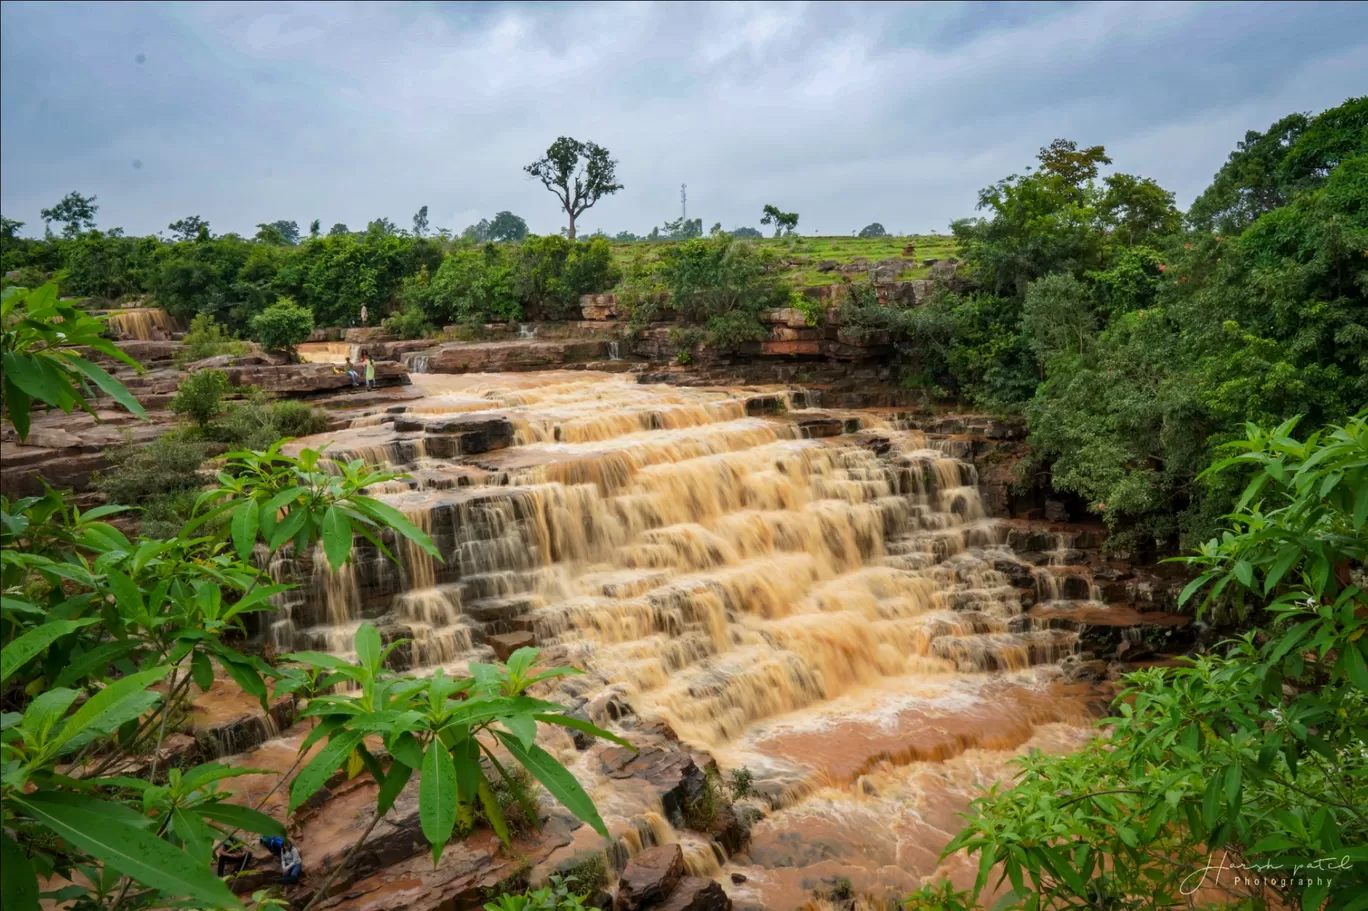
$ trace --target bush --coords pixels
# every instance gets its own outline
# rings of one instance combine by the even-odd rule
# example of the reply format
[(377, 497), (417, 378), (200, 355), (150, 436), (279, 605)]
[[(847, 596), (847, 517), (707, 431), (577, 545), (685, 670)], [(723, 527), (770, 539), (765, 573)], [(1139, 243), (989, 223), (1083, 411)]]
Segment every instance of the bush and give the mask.
[(386, 318), (382, 324), (385, 332), (403, 339), (415, 339), (422, 338), (432, 335), (436, 329), (419, 305), (409, 304), (399, 311)]
[(719, 234), (709, 238), (691, 240), (661, 252), (659, 272), (662, 283), (672, 292), (672, 306), (686, 321), (706, 324), (716, 345), (728, 347), (763, 337), (766, 331), (758, 316), (767, 309), (784, 306), (790, 301), (791, 288), (776, 275), (777, 257), (772, 250), (734, 239), (731, 235)]
[(481, 247), (458, 250), (449, 255), (429, 281), (421, 274), (403, 293), (406, 308), (415, 306), (432, 321), (470, 325), (516, 320), (522, 318), (522, 308), (513, 291), (512, 268), (501, 248), (493, 243)]
[(300, 306), (291, 297), (282, 297), (252, 320), (252, 328), (258, 340), (266, 350), (285, 352), (293, 361), (297, 346), (308, 339), (314, 328), (314, 318), (312, 312)]
[(605, 238), (597, 237), (585, 242), (573, 242), (557, 235), (530, 238), (522, 245), (513, 272), (513, 290), (519, 300), (531, 311), (547, 319), (579, 319), (579, 296), (605, 291), (613, 287), (621, 278), (621, 273), (613, 263), (611, 246)]
[(215, 423), (209, 432), (214, 440), (237, 448), (264, 449), (283, 438), (307, 436), (327, 431), (332, 422), (324, 411), (305, 403), (291, 400), (271, 401), (262, 393), (256, 391), (247, 401), (232, 405), (222, 419)]
[(209, 313), (199, 313), (192, 320), (189, 330), (182, 339), (183, 348), (176, 354), (176, 361), (178, 365), (202, 360), (224, 354), (239, 355), (245, 352), (247, 346), (242, 342), (231, 337), (224, 326), (217, 322)]
[(203, 431), (223, 410), (223, 397), (231, 386), (225, 372), (215, 369), (206, 369), (190, 374), (182, 382), (168, 406), (172, 412), (192, 420)]
[(170, 431), (148, 444), (127, 443), (106, 452), (113, 467), (95, 477), (93, 487), (107, 495), (110, 502), (130, 506), (142, 506), (155, 500), (200, 488), (208, 479), (200, 468), (207, 454), (207, 445), (182, 431)]

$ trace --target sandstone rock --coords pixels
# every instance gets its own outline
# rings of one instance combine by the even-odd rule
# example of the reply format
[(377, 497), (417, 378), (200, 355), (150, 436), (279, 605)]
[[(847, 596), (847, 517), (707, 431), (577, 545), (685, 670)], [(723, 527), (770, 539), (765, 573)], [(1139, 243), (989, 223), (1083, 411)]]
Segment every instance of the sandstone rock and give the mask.
[[(253, 386), (280, 396), (302, 396), (351, 388), (351, 379), (331, 364), (291, 364), (287, 365), (251, 365), (228, 367), (224, 372), (228, 375), (230, 384), (236, 387)], [(403, 365), (393, 362), (377, 361), (376, 366), (376, 384), (380, 386), (405, 385), (409, 383), (408, 371)]]
[(733, 906), (730, 898), (719, 884), (713, 880), (700, 877), (686, 877), (681, 880), (676, 888), (666, 901), (655, 907), (660, 911), (731, 911)]
[(634, 911), (659, 903), (670, 896), (683, 875), (684, 865), (682, 849), (677, 843), (645, 849), (630, 860), (619, 879), (617, 894), (614, 901), (614, 911)]
[(1069, 515), (1066, 505), (1062, 501), (1054, 499), (1047, 499), (1045, 502), (1045, 516), (1048, 521), (1057, 522), (1063, 522), (1068, 521)]
[(834, 260), (824, 260), (820, 262), (816, 266), (817, 271), (825, 273), (837, 270), (840, 264)]
[(494, 651), (499, 660), (506, 662), (513, 653), (520, 648), (527, 647), (533, 647), (537, 644), (534, 633), (523, 631), (512, 632), (488, 636), (486, 642)]
[(797, 356), (801, 355), (812, 356), (820, 355), (822, 351), (821, 342), (815, 340), (801, 341), (763, 341), (759, 343), (759, 353), (763, 356)]

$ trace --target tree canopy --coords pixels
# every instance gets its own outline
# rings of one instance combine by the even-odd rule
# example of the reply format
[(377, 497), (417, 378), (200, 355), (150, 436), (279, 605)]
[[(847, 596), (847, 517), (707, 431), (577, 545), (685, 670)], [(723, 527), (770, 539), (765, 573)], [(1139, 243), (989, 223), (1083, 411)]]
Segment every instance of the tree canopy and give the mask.
[(607, 149), (592, 142), (585, 142), (562, 136), (550, 145), (544, 157), (523, 168), (529, 176), (537, 179), (557, 197), (568, 216), (568, 239), (576, 239), (576, 220), (585, 211), (604, 197), (623, 189), (616, 176), (617, 161), (612, 159)]

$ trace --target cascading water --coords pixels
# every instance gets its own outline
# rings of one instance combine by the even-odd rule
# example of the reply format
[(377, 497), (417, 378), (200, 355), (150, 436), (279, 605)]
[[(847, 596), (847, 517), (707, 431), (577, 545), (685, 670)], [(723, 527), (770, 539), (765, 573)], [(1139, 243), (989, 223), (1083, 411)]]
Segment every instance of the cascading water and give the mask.
[[(436, 436), (405, 438), (374, 417), (332, 436), (334, 458), (361, 458), (410, 471), (414, 479), (381, 494), (434, 537), (444, 563), (404, 543), (394, 566), (366, 547), (340, 575), (317, 569), (308, 585), (283, 597), (271, 634), (281, 647), (347, 652), (356, 623), (371, 618), (387, 640), (411, 640), (395, 659), (403, 668), (464, 670), (470, 660), (489, 660), (488, 636), (526, 632), (557, 661), (585, 669), (593, 686), (619, 694), (641, 717), (662, 717), (685, 743), (709, 750), (727, 768), (745, 765), (756, 774), (767, 812), (748, 855), (730, 861), (747, 885), (727, 887), (776, 907), (796, 907), (820, 876), (845, 875), (903, 890), (942, 870), (936, 857), (974, 786), (1001, 774), (1010, 751), (1024, 745), (1063, 749), (1080, 743), (1088, 714), (1079, 695), (1061, 690), (1052, 664), (1076, 649), (1077, 633), (1038, 625), (1024, 612), (1020, 593), (1000, 567), (1013, 561), (999, 523), (983, 515), (974, 467), (919, 433), (871, 414), (842, 414), (868, 432), (811, 440), (792, 397), (769, 409), (750, 409), (753, 392), (640, 385), (616, 376), (585, 374), (414, 376), (426, 395), (407, 409), (414, 420), (508, 421), (514, 446), (468, 457)], [(1089, 581), (1062, 560), (1032, 568), (1042, 601), (1090, 597)], [(588, 780), (627, 851), (650, 806), (615, 815), (610, 782)], [(689, 850), (695, 872), (716, 871), (715, 851)], [(584, 779), (600, 775), (568, 751), (567, 760)], [(793, 838), (827, 846), (812, 856), (793, 847)]]
[(107, 315), (109, 328), (116, 336), (143, 341), (162, 339), (167, 340), (181, 328), (173, 317), (164, 310), (157, 308), (137, 307), (128, 309), (108, 311)]

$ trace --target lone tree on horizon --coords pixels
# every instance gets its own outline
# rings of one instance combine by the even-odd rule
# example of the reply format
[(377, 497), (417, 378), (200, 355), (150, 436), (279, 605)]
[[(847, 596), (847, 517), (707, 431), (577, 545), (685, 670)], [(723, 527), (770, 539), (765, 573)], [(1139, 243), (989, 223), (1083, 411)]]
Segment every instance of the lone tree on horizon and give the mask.
[(772, 204), (766, 204), (763, 209), (763, 216), (760, 223), (766, 225), (774, 224), (775, 228), (775, 238), (779, 237), (782, 233), (792, 234), (796, 228), (799, 220), (799, 213), (785, 213)]
[(529, 176), (539, 179), (545, 187), (556, 195), (569, 218), (567, 237), (573, 241), (576, 237), (576, 218), (603, 197), (624, 188), (616, 182), (616, 160), (612, 159), (607, 149), (592, 142), (581, 142), (572, 138), (561, 136), (549, 147), (545, 157), (525, 167)]

